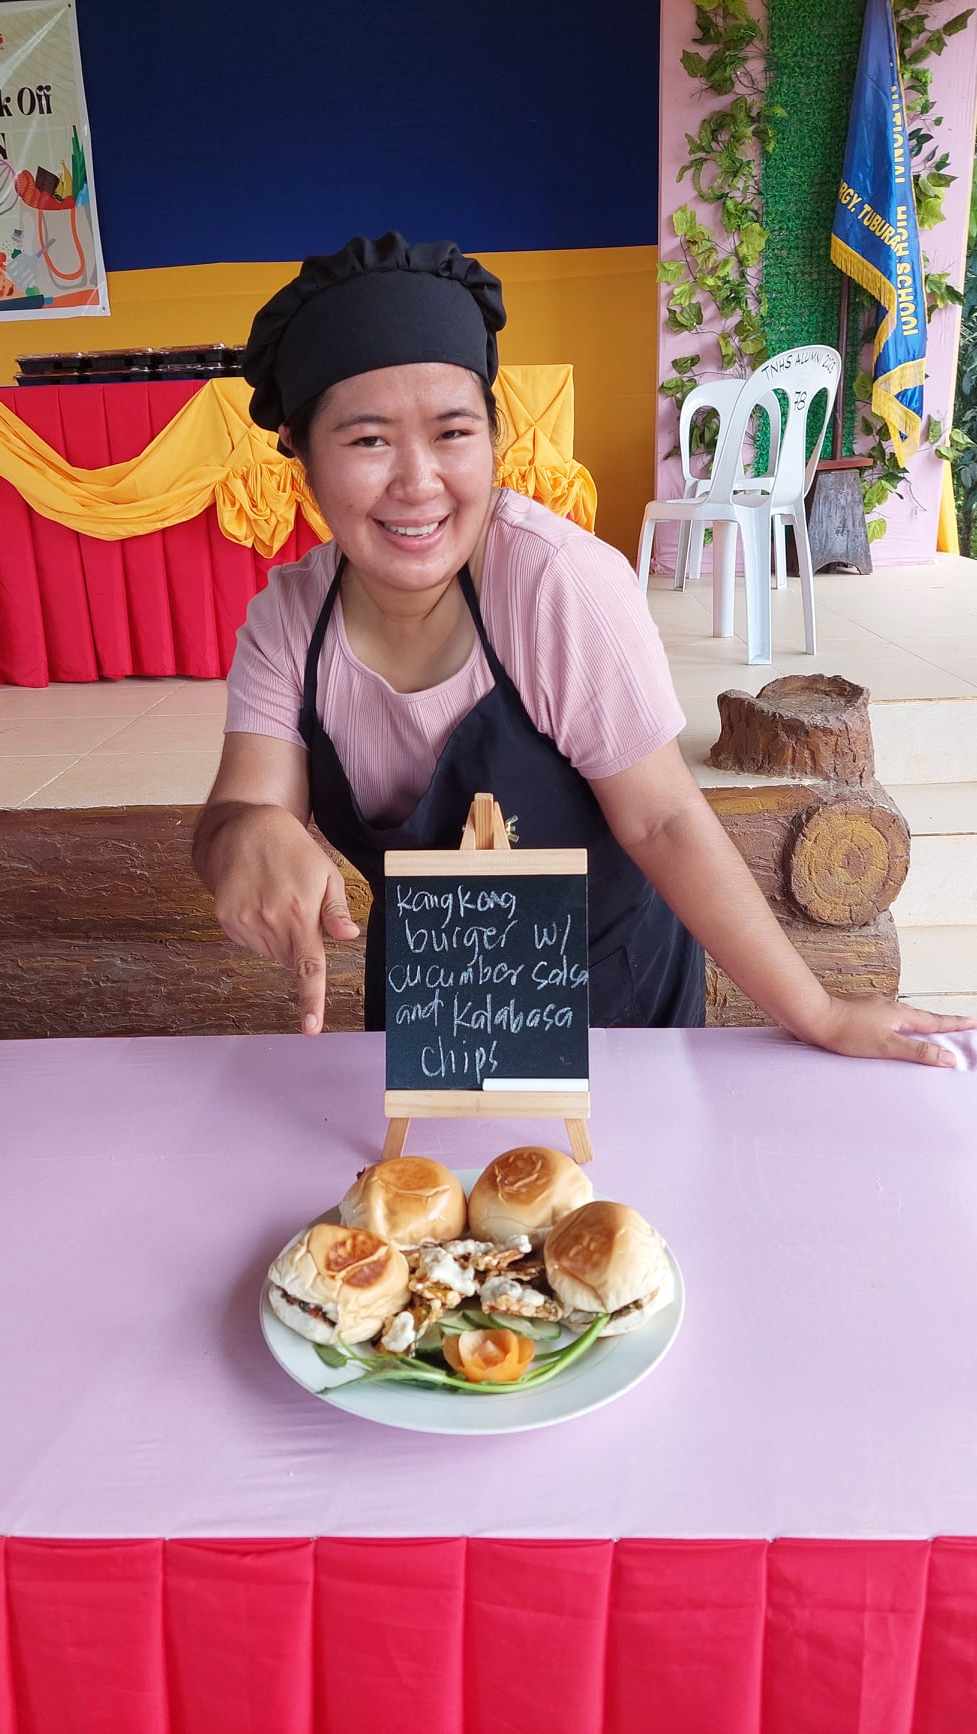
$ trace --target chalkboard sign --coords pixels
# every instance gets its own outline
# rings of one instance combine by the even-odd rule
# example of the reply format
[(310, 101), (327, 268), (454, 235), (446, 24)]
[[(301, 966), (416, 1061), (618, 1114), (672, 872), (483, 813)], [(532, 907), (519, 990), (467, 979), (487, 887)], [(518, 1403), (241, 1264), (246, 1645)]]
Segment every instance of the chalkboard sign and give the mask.
[(586, 1123), (590, 1111), (587, 892), (587, 855), (584, 849), (513, 850), (501, 809), (489, 793), (475, 794), (458, 850), (388, 852), (385, 857), (387, 1128), (381, 1159), (402, 1155), (412, 1117), (464, 1115), (562, 1117), (573, 1156), (582, 1163), (593, 1158)]
[(556, 1102), (572, 1096), (579, 1106), (588, 1092), (588, 953), (586, 851), (579, 850), (393, 852), (386, 857), (386, 1040), (388, 1112), (418, 1111), (415, 1103), (388, 1100), (391, 1093), (451, 1092), (456, 1111), (465, 1111), (460, 1095), (485, 1097), (483, 1112), (501, 1112), (506, 1097), (553, 1093), (554, 1114), (572, 1111)]
[(588, 1088), (588, 971), (586, 877), (582, 874), (514, 874), (496, 867), (490, 877), (463, 874), (386, 877), (386, 986), (387, 1086), (388, 1090)]

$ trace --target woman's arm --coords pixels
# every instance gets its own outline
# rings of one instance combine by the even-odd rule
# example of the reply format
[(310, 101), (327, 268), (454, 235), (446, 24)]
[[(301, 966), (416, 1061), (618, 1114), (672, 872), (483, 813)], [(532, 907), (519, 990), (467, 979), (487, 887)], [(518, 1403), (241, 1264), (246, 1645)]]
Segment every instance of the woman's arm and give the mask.
[(336, 939), (353, 939), (360, 931), (350, 917), (342, 873), (308, 833), (309, 810), (308, 757), (305, 748), (270, 736), (234, 732), (227, 734), (217, 777), (196, 829), (193, 848), (194, 867), (214, 894), (217, 918), (231, 940), (294, 971), (304, 1032), (315, 1035), (321, 1027), (324, 1013), (326, 972), (323, 932)]
[(902, 1058), (935, 1065), (953, 1065), (953, 1058), (938, 1045), (920, 1037), (940, 1031), (977, 1027), (977, 1020), (942, 1017), (877, 998), (836, 999), (827, 993), (786, 937), (749, 870), (700, 791), (673, 741), (620, 773), (590, 782), (612, 832), (681, 920), (739, 987), (770, 1016), (800, 1039), (851, 1056)]

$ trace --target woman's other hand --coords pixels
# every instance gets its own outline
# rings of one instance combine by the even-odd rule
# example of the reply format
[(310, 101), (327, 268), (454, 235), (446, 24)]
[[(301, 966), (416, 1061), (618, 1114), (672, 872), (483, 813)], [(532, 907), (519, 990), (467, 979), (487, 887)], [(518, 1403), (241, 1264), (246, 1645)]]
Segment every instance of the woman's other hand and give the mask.
[(311, 1035), (321, 1031), (325, 1007), (326, 963), (323, 936), (351, 941), (360, 930), (350, 917), (342, 872), (307, 831), (309, 804), (306, 752), (287, 743), (268, 737), (232, 733), (226, 737), (221, 766), (194, 840), (194, 862), (214, 894), (217, 919), (230, 940), (287, 968), (295, 977), (302, 1031)]
[(830, 998), (822, 1023), (811, 1030), (810, 1039), (825, 1049), (851, 1057), (899, 1059), (926, 1065), (950, 1067), (955, 1065), (954, 1055), (931, 1037), (977, 1028), (977, 1019), (939, 1015), (878, 997)]

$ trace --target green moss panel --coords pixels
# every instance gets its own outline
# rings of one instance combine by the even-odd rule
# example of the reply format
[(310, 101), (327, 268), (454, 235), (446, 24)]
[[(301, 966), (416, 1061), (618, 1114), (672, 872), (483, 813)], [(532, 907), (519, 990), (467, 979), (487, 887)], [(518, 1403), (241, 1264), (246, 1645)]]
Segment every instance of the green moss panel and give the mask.
[[(771, 98), (786, 110), (786, 117), (777, 122), (777, 145), (762, 165), (764, 221), (769, 233), (765, 257), (764, 283), (769, 303), (767, 326), (771, 354), (811, 342), (837, 344), (840, 275), (829, 259), (829, 239), (845, 147), (851, 98), (861, 36), (865, 0), (768, 0), (770, 54), (773, 71)], [(846, 371), (849, 388), (856, 369), (857, 327), (864, 316), (861, 295), (853, 288), (850, 306), (851, 340)], [(854, 406), (850, 388), (846, 395), (844, 453), (852, 453)]]

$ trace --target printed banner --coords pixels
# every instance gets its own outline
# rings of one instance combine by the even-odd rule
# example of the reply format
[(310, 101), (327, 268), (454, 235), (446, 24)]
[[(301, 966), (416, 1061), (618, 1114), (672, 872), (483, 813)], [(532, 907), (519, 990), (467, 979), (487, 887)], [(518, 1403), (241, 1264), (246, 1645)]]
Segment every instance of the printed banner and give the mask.
[(90, 138), (74, 6), (69, 0), (0, 0), (0, 320), (108, 314), (109, 307), (92, 178)]
[(896, 452), (901, 455), (918, 444), (922, 420), (927, 330), (920, 249), (912, 182), (911, 146), (890, 0), (868, 0), (850, 116), (846, 151), (830, 246), (832, 261), (870, 293), (884, 309), (873, 344), (873, 410), (886, 421)]

